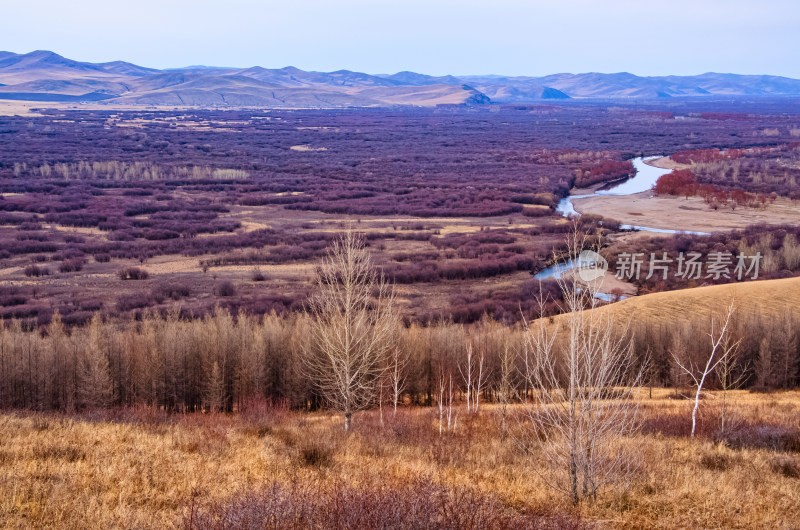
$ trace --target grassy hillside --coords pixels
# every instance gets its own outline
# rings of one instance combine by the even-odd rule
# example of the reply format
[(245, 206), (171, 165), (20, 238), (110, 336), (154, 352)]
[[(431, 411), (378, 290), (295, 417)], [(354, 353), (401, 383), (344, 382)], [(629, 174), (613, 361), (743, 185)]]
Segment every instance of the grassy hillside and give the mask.
[(789, 309), (796, 311), (800, 308), (800, 278), (786, 278), (788, 279), (769, 280), (710, 286), (651, 294), (627, 299), (603, 308), (604, 311), (613, 311), (615, 315), (623, 319), (635, 319), (641, 321), (652, 319), (676, 322), (708, 317), (714, 312), (725, 308), (733, 297), (738, 311), (747, 315), (757, 310), (766, 315), (779, 314)]

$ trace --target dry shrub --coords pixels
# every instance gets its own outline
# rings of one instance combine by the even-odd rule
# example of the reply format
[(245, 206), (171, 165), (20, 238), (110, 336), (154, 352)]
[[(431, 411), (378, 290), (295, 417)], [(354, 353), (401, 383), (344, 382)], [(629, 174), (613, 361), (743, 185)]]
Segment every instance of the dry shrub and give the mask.
[(107, 422), (131, 424), (143, 427), (150, 432), (163, 432), (166, 426), (174, 423), (176, 418), (163, 409), (142, 404), (125, 407), (117, 407), (106, 409), (97, 408), (84, 410), (77, 416), (80, 420), (95, 423), (103, 423)]
[(800, 465), (792, 459), (788, 457), (780, 457), (774, 459), (771, 463), (771, 469), (776, 473), (788, 478), (800, 479)]
[(430, 416), (426, 415), (415, 414), (408, 409), (399, 408), (395, 414), (388, 410), (383, 413), (383, 420), (381, 420), (379, 411), (369, 411), (361, 413), (358, 418), (358, 423), (354, 424), (353, 431), (360, 434), (366, 439), (374, 439), (380, 442), (390, 443), (394, 441), (402, 443), (421, 445), (430, 445), (435, 434), (431, 429)]
[[(645, 404), (642, 408), (644, 418), (642, 419), (641, 432), (647, 434), (658, 434), (671, 437), (690, 437), (692, 428), (691, 411), (688, 404), (684, 411), (676, 412), (664, 412)], [(707, 407), (698, 415), (695, 435), (699, 438), (712, 439), (716, 436), (721, 424), (721, 417), (719, 409), (715, 407)], [(730, 417), (725, 421), (731, 421)]]
[(240, 417), (245, 422), (244, 433), (261, 437), (270, 434), (275, 427), (281, 425), (286, 425), (292, 420), (292, 414), (287, 400), (277, 400), (256, 396), (252, 396), (243, 400)]
[(701, 466), (706, 469), (716, 471), (724, 471), (730, 468), (732, 464), (731, 458), (726, 455), (718, 453), (708, 453), (710, 454), (705, 454), (701, 457), (700, 462)]
[(717, 437), (719, 441), (734, 449), (765, 449), (775, 451), (800, 452), (800, 431), (792, 427), (776, 424), (755, 424), (742, 422), (734, 428)]
[(580, 521), (566, 516), (550, 515), (544, 516), (518, 512), (504, 505), (493, 496), (483, 494), (472, 488), (460, 487), (447, 488), (426, 478), (405, 484), (390, 484), (382, 483), (355, 485), (340, 482), (327, 489), (317, 484), (298, 483), (286, 484), (275, 482), (260, 491), (246, 494), (241, 498), (203, 510), (194, 505), (188, 509), (181, 526), (189, 530), (233, 528), (279, 528), (286, 529), (315, 528), (338, 529), (366, 528), (419, 529), (430, 528), (445, 529), (573, 529), (586, 527)]
[(47, 418), (38, 415), (33, 417), (33, 429), (37, 432), (42, 432), (48, 430), (50, 427), (50, 423)]
[(315, 467), (320, 469), (331, 465), (333, 461), (336, 451), (335, 445), (323, 440), (312, 440), (304, 441), (299, 448), (300, 461), (302, 465), (310, 467)]
[(137, 267), (128, 267), (122, 269), (118, 271), (118, 275), (121, 280), (147, 280), (150, 274), (146, 271)]
[[(800, 429), (775, 423), (760, 422), (756, 423), (747, 421), (729, 412), (726, 416), (726, 428), (724, 432), (720, 430), (721, 418), (718, 408), (709, 408), (698, 419), (696, 437), (722, 444), (733, 449), (765, 449), (775, 451), (800, 452)], [(672, 437), (689, 437), (691, 432), (691, 419), (688, 411), (683, 413), (649, 413), (643, 421), (642, 432), (646, 434), (659, 434)]]

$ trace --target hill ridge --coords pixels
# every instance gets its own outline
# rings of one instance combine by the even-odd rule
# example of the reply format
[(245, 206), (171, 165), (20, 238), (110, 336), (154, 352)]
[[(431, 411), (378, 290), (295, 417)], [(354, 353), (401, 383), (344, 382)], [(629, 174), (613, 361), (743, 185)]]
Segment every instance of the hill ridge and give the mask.
[[(175, 105), (188, 100), (199, 106), (253, 105), (260, 106), (319, 107), (323, 106), (476, 105), (491, 103), (519, 103), (576, 98), (653, 98), (731, 96), (763, 97), (800, 96), (800, 80), (780, 76), (728, 74), (709, 72), (693, 76), (638, 76), (629, 72), (605, 73), (558, 73), (545, 76), (455, 75), (434, 76), (408, 71), (376, 75), (344, 69), (329, 72), (307, 71), (291, 66), (272, 68), (257, 66), (243, 68), (195, 66), (165, 69), (149, 68), (121, 60), (99, 63), (75, 61), (48, 50), (37, 50), (24, 55), (0, 50), (0, 99), (33, 99), (38, 101), (97, 100), (99, 95), (108, 103)], [(281, 96), (277, 99), (273, 90), (280, 90)]]

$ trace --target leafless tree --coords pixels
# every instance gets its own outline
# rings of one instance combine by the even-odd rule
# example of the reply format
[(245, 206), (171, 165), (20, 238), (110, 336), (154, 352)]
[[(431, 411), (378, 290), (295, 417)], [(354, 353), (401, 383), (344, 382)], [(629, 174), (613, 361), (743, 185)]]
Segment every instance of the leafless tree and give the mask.
[(398, 403), (401, 395), (405, 389), (407, 376), (407, 369), (409, 361), (409, 351), (395, 346), (391, 353), (389, 361), (389, 379), (391, 388), (393, 404), (393, 415), (396, 415)]
[(477, 372), (475, 379), (474, 394), (474, 402), (473, 411), (477, 414), (479, 409), (480, 395), (484, 388), (487, 378), (484, 368), (485, 360), (485, 355), (483, 351), (481, 351), (478, 361)]
[(473, 384), (473, 374), (474, 370), (473, 365), (473, 355), (472, 344), (467, 344), (466, 366), (462, 367), (459, 363), (458, 368), (464, 382), (466, 389), (467, 414), (469, 414), (471, 409), (471, 392)]
[(226, 395), (223, 375), (218, 362), (214, 361), (207, 376), (204, 387), (204, 399), (205, 405), (210, 412), (218, 412), (222, 411), (227, 400)]
[(479, 408), (480, 394), (486, 384), (485, 359), (485, 355), (482, 351), (478, 356), (475, 355), (472, 344), (467, 344), (467, 349), (466, 362), (463, 366), (459, 363), (458, 368), (464, 382), (466, 392), (467, 414), (471, 413), (477, 413)]
[(741, 387), (745, 382), (748, 376), (749, 365), (739, 367), (739, 349), (740, 341), (736, 341), (731, 344), (732, 340), (729, 335), (723, 339), (722, 349), (731, 352), (721, 359), (715, 370), (720, 386), (722, 392), (721, 413), (721, 432), (724, 433), (726, 428), (727, 410), (727, 395), (729, 390), (733, 390)]
[(503, 341), (499, 362), (499, 378), (496, 389), (499, 404), (501, 432), (502, 436), (505, 436), (507, 431), (507, 416), (508, 406), (512, 403), (517, 392), (517, 389), (514, 383), (515, 364), (516, 358), (514, 348), (508, 343), (511, 342), (507, 339)]
[(316, 274), (317, 291), (308, 303), (308, 311), (312, 318), (307, 342), (304, 347), (304, 363), (308, 377), (312, 380), (331, 407), (344, 413), (344, 429), (349, 432), (354, 411), (365, 408), (374, 403), (389, 352), (393, 349), (396, 324), (393, 289), (375, 270), (362, 238), (350, 229), (332, 243)]
[(457, 419), (457, 413), (454, 418), (453, 411), (454, 392), (453, 389), (453, 380), (451, 372), (445, 373), (444, 369), (440, 367), (437, 380), (437, 390), (438, 394), (437, 398), (439, 413), (439, 433), (441, 437), (444, 430), (444, 420), (446, 414), (446, 432), (455, 431)]
[[(580, 286), (569, 279), (559, 279), (562, 295), (568, 313), (552, 324), (545, 317), (526, 325), (526, 377), (534, 391), (532, 402), (526, 406), (526, 417), (530, 426), (527, 439), (540, 447), (543, 460), (554, 467), (552, 474), (542, 474), (543, 479), (552, 487), (567, 494), (575, 505), (585, 498), (595, 499), (603, 488), (629, 478), (639, 462), (634, 449), (625, 439), (637, 431), (639, 423), (637, 394), (645, 368), (635, 363), (626, 325), (614, 321), (611, 311), (598, 311), (594, 288), (598, 284)], [(575, 231), (568, 237), (569, 256), (575, 258), (588, 244), (588, 239)]]
[(703, 367), (696, 366), (691, 362), (685, 363), (673, 354), (673, 358), (682, 371), (690, 377), (695, 387), (694, 406), (692, 412), (692, 424), (691, 437), (695, 436), (697, 414), (704, 385), (709, 375), (738, 348), (738, 342), (727, 340), (732, 317), (735, 307), (732, 300), (720, 326), (712, 319), (710, 336), (711, 342), (711, 351)]
[(79, 368), (79, 384), (78, 391), (83, 404), (90, 407), (106, 407), (110, 405), (113, 399), (113, 385), (110, 375), (108, 358), (102, 347), (102, 337), (103, 329), (99, 314), (95, 314), (88, 328), (88, 341)]

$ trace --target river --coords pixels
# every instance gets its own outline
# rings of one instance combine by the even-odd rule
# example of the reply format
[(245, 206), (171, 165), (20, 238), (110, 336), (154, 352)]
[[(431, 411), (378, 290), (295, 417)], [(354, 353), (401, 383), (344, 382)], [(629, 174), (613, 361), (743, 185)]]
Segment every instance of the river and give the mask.
[[(660, 158), (659, 156), (644, 158), (640, 157), (632, 160), (633, 165), (636, 170), (635, 176), (621, 183), (604, 190), (599, 190), (590, 194), (572, 195), (562, 199), (557, 206), (556, 211), (567, 217), (580, 215), (574, 208), (572, 200), (596, 196), (609, 195), (622, 196), (636, 194), (650, 190), (655, 184), (659, 177), (672, 171), (668, 169), (664, 169), (646, 164), (645, 161)], [(636, 230), (667, 234), (686, 233), (698, 235), (708, 235), (708, 233), (663, 229), (633, 225), (621, 225), (620, 228), (624, 230)]]
[[(623, 196), (636, 194), (650, 190), (655, 184), (659, 177), (672, 171), (668, 169), (663, 169), (647, 164), (646, 161), (661, 158), (657, 156), (645, 158), (641, 157), (631, 160), (636, 171), (635, 176), (623, 182), (605, 189), (598, 190), (591, 194), (577, 195), (571, 195), (561, 200), (557, 206), (556, 210), (566, 217), (577, 216), (581, 215), (574, 208), (571, 200), (603, 195), (610, 195)], [(533, 277), (539, 280), (560, 278), (563, 273), (575, 267), (572, 259), (568, 261), (556, 263), (542, 270)], [(621, 225), (620, 228), (624, 230), (636, 230), (667, 234), (686, 233), (698, 235), (709, 235), (704, 232), (693, 232), (654, 228), (635, 225)], [(615, 297), (605, 293), (596, 293), (597, 298), (608, 301)]]

